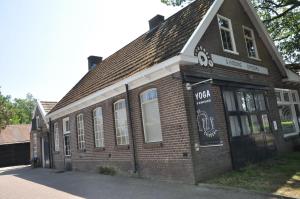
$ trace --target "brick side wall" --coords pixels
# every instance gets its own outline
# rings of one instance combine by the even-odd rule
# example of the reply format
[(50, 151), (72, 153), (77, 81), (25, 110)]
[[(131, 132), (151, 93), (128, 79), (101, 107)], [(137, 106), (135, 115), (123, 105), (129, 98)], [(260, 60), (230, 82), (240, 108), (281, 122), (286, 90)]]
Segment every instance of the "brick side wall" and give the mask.
[(33, 158), (33, 134), (36, 133), (37, 135), (37, 149), (38, 165), (41, 166), (42, 164), (42, 138), (47, 139), (47, 134), (48, 130), (46, 125), (43, 120), (42, 114), (40, 112), (38, 108), (37, 108), (35, 113), (34, 116), (34, 117), (39, 116), (41, 125), (41, 127), (40, 129), (32, 130), (30, 134), (30, 155), (31, 161)]
[[(173, 77), (180, 75), (178, 73), (173, 76), (169, 76), (158, 80), (149, 84), (130, 91), (129, 97), (131, 105), (131, 111), (132, 127), (136, 138), (137, 158), (139, 171), (139, 175), (143, 177), (160, 179), (165, 180), (175, 180), (190, 183), (194, 183), (193, 167), (191, 157), (190, 139), (189, 134), (186, 114), (185, 113), (184, 99), (182, 90), (181, 81)], [(64, 157), (63, 151), (62, 119), (68, 116), (70, 120), (72, 161), (72, 166), (74, 170), (96, 171), (99, 166), (110, 166), (114, 167), (122, 174), (131, 174), (133, 171), (133, 153), (132, 144), (127, 148), (116, 146), (114, 121), (113, 112), (113, 103), (120, 99), (124, 99), (126, 94), (124, 94), (114, 97), (54, 121), (53, 124), (58, 121), (60, 136), (60, 152), (54, 155), (54, 164), (56, 168), (63, 168)], [(158, 93), (158, 100), (160, 112), (163, 143), (148, 144), (144, 143), (144, 139), (140, 103), (139, 97), (140, 93), (150, 88), (156, 88)], [(94, 141), (92, 111), (98, 107), (102, 107), (104, 127), (104, 137), (105, 149), (96, 149), (94, 146)], [(77, 143), (76, 116), (81, 113), (84, 115), (84, 121), (86, 148), (84, 152), (78, 150)], [(130, 136), (130, 144), (132, 140)]]
[(231, 161), (230, 150), (228, 139), (228, 135), (223, 104), (221, 92), (220, 88), (217, 86), (213, 86), (213, 90), (212, 97), (214, 101), (215, 113), (217, 117), (216, 120), (216, 127), (219, 131), (218, 132), (222, 142), (223, 142), (223, 146), (212, 147), (202, 148), (198, 151), (194, 148), (195, 144), (199, 144), (199, 139), (198, 129), (196, 121), (196, 115), (192, 91), (185, 90), (185, 95), (187, 111), (189, 118), (189, 124), (191, 140), (193, 154), (193, 158), (195, 174), (196, 181), (202, 181), (212, 177), (216, 176), (225, 172), (232, 169)]

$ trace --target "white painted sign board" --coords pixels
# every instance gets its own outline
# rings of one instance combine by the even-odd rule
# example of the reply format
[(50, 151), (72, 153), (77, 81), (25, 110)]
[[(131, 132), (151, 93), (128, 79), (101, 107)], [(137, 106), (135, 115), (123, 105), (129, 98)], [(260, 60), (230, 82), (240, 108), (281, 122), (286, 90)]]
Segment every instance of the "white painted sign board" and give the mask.
[(269, 73), (267, 68), (260, 66), (248, 63), (233, 59), (217, 55), (213, 54), (211, 55), (212, 59), (215, 64), (217, 64), (227, 66), (233, 68), (249, 71), (258, 73), (266, 75), (270, 74)]

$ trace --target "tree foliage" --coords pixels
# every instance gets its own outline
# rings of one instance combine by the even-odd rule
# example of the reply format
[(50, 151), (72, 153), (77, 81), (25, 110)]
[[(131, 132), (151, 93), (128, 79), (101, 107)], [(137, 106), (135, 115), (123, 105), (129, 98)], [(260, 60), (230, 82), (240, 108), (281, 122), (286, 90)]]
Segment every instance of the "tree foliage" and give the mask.
[(10, 123), (10, 119), (12, 118), (12, 104), (10, 100), (10, 96), (6, 96), (2, 95), (1, 90), (0, 93), (0, 130)]
[(0, 129), (3, 128), (7, 125), (12, 124), (27, 124), (31, 123), (31, 118), (32, 112), (36, 104), (36, 100), (31, 94), (27, 94), (26, 98), (24, 99), (17, 98), (13, 100), (11, 98), (9, 95), (5, 96), (1, 93), (1, 89), (0, 91)]
[[(288, 63), (300, 63), (300, 0), (251, 0), (252, 3), (257, 11), (258, 14), (268, 30), (277, 47), (283, 56), (284, 60)], [(168, 5), (178, 6), (187, 4), (194, 0), (162, 0), (160, 1)]]

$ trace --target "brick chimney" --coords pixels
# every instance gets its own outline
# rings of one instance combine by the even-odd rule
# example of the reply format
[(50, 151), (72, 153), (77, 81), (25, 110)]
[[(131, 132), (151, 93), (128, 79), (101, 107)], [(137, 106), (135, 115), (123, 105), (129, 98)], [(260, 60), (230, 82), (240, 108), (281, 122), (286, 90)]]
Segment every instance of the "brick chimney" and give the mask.
[(149, 29), (151, 30), (155, 28), (160, 25), (165, 21), (164, 16), (160, 15), (156, 15), (156, 16), (149, 20)]
[(86, 59), (88, 59), (88, 69), (89, 71), (94, 69), (97, 65), (98, 64), (102, 62), (102, 57), (94, 56), (90, 56)]

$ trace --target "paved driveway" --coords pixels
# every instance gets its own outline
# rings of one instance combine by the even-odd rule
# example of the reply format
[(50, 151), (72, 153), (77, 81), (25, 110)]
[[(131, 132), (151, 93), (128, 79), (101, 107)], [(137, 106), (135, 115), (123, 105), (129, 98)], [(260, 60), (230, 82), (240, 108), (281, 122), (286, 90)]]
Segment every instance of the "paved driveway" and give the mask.
[(93, 173), (71, 172), (57, 173), (56, 171), (47, 169), (32, 169), (29, 167), (15, 167), (11, 168), (0, 168), (0, 199), (44, 199), (49, 198), (53, 199), (66, 198), (86, 198), (109, 199), (249, 199), (270, 199), (276, 197), (270, 197), (249, 193), (219, 189), (215, 189), (190, 185), (176, 184), (133, 178), (116, 176), (112, 177)]

